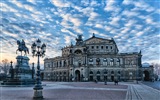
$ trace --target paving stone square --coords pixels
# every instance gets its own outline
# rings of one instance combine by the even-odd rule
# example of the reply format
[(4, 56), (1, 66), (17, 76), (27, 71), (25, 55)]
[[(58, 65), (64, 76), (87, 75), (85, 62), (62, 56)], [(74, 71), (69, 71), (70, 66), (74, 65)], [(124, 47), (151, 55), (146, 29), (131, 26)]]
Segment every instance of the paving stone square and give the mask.
[[(43, 92), (44, 100), (125, 100), (126, 95), (127, 91), (127, 85), (115, 85), (112, 83), (107, 84), (109, 85), (104, 85), (104, 83), (97, 83), (97, 84), (93, 82), (69, 82), (43, 82)], [(32, 100), (33, 94), (33, 87), (1, 87), (1, 89), (0, 100)]]

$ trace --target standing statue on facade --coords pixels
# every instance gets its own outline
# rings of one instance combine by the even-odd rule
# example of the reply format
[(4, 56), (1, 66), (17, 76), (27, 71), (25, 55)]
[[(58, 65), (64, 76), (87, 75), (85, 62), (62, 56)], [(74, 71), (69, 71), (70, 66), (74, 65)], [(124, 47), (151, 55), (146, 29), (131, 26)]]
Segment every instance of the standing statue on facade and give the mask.
[(22, 56), (22, 51), (26, 52), (25, 53), (24, 55), (27, 55), (27, 52), (29, 55), (29, 50), (26, 46), (24, 41), (23, 38), (21, 43), (18, 39), (17, 41), (18, 49), (16, 51), (16, 55), (18, 50), (19, 52), (20, 50), (21, 54)]

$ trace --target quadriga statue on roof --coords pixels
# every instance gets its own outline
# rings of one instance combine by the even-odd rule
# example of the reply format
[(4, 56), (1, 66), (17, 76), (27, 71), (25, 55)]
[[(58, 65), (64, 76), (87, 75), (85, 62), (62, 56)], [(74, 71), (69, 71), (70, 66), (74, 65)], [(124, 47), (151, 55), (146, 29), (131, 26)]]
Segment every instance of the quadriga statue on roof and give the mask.
[(19, 52), (20, 50), (21, 54), (22, 56), (22, 51), (26, 52), (25, 53), (24, 55), (27, 55), (27, 52), (29, 55), (29, 49), (26, 47), (25, 42), (22, 38), (22, 42), (18, 40), (17, 41), (18, 49), (16, 51), (16, 55), (18, 50)]

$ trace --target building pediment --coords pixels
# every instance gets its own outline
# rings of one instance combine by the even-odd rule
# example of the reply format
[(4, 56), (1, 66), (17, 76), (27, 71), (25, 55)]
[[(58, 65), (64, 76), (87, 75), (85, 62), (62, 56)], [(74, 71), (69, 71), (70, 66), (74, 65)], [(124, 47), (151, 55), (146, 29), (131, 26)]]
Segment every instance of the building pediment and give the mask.
[(94, 37), (95, 38), (91, 38), (85, 41), (86, 44), (93, 44), (96, 43), (94, 44), (101, 43), (110, 43), (111, 41), (112, 40), (105, 39)]

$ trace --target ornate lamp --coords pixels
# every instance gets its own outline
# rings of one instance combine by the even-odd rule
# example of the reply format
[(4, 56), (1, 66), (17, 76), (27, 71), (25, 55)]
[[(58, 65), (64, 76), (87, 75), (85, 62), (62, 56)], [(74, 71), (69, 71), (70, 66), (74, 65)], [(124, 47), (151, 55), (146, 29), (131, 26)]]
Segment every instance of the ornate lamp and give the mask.
[[(36, 56), (38, 57), (37, 68), (37, 72), (36, 76), (37, 74), (36, 79), (36, 83), (33, 89), (34, 89), (34, 94), (33, 98), (36, 99), (42, 99), (43, 97), (43, 91), (42, 93), (43, 88), (41, 84), (40, 69), (40, 60), (39, 62), (40, 57), (44, 57), (46, 50), (46, 45), (43, 43), (41, 46), (41, 42), (39, 38), (36, 42), (37, 43), (34, 42), (31, 47), (32, 51), (33, 57)], [(37, 47), (37, 51), (36, 49)]]

